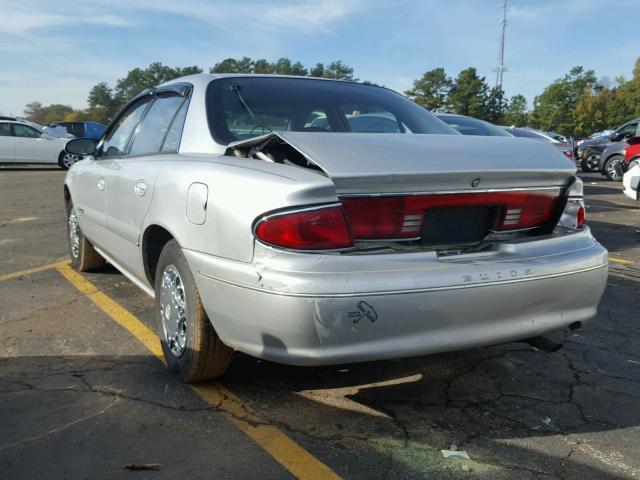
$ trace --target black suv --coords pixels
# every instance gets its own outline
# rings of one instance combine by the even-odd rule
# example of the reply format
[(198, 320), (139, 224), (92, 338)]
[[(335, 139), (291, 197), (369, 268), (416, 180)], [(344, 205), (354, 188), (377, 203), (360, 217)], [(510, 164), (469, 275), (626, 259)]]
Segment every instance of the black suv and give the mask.
[[(626, 145), (625, 140), (640, 135), (640, 117), (625, 123), (620, 126), (610, 135), (587, 140), (583, 141), (577, 149), (579, 166), (586, 172), (591, 171), (599, 171), (603, 174), (609, 176), (609, 172), (615, 173), (617, 169), (617, 165), (623, 160), (624, 156), (619, 153)], [(622, 148), (614, 148), (619, 145)], [(608, 150), (604, 156), (605, 150)]]

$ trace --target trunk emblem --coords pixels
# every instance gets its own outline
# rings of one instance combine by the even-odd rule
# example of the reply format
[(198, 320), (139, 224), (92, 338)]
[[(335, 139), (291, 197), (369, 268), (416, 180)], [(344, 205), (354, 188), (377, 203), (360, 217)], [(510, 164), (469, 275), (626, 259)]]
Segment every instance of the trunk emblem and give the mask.
[(471, 182), (471, 186), (475, 188), (476, 187), (480, 184), (480, 178), (476, 178)]

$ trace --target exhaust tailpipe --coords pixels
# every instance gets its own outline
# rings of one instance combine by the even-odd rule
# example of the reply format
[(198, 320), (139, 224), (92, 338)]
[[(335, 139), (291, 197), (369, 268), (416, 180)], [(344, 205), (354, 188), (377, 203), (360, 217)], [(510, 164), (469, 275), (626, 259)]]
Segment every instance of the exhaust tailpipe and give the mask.
[(558, 351), (564, 345), (542, 336), (538, 336), (527, 339), (521, 341), (530, 345), (536, 349), (546, 353), (550, 353)]

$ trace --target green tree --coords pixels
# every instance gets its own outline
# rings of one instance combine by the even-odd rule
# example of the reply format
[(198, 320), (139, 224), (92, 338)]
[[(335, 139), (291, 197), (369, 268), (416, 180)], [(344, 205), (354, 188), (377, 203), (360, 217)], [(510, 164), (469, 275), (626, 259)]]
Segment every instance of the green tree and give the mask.
[(413, 101), (426, 108), (434, 111), (445, 110), (447, 106), (447, 97), (453, 85), (451, 78), (447, 76), (444, 68), (439, 67), (431, 70), (424, 73), (421, 78), (414, 80), (412, 88), (404, 92)]
[(506, 101), (504, 97), (504, 91), (499, 87), (493, 87), (489, 92), (486, 101), (483, 115), (483, 119), (493, 123), (501, 123), (503, 118), (504, 112), (506, 108)]
[(511, 97), (506, 106), (503, 114), (502, 123), (506, 125), (525, 126), (529, 125), (529, 115), (526, 98), (522, 95), (518, 94)]
[(89, 108), (84, 112), (86, 119), (106, 124), (114, 117), (117, 112), (119, 106), (114, 97), (113, 89), (105, 82), (100, 82), (91, 88), (87, 101)]
[(608, 109), (615, 96), (614, 92), (608, 89), (601, 89), (594, 94), (589, 89), (585, 89), (582, 96), (577, 102), (573, 113), (574, 123), (573, 135), (577, 137), (585, 137), (594, 132), (603, 130), (608, 128), (610, 122)]
[(285, 58), (280, 58), (273, 65), (273, 69), (274, 73), (282, 75), (289, 75), (306, 76), (308, 73), (307, 69), (299, 62), (293, 63), (289, 59)]
[(200, 68), (196, 66), (185, 67), (183, 68), (166, 66), (159, 62), (154, 62), (145, 69), (137, 68), (129, 71), (126, 76), (117, 81), (114, 92), (114, 100), (119, 108), (132, 98), (146, 89), (157, 86), (157, 85), (179, 77), (202, 72)]
[(273, 74), (275, 70), (274, 65), (270, 62), (265, 59), (258, 59), (253, 62), (253, 69), (252, 73), (261, 74)]
[(24, 116), (29, 120), (44, 125), (58, 121), (63, 121), (67, 115), (74, 112), (74, 109), (68, 105), (58, 104), (52, 104), (45, 107), (38, 100), (25, 105)]
[(310, 69), (309, 74), (310, 76), (315, 77), (319, 77), (319, 78), (323, 77), (324, 71), (324, 64), (322, 63), (317, 63), (314, 67)]
[(479, 77), (475, 68), (471, 67), (460, 72), (453, 84), (447, 99), (450, 110), (456, 113), (481, 118), (485, 117), (488, 86), (484, 77)]
[(253, 73), (253, 62), (251, 58), (247, 57), (243, 57), (239, 59), (229, 58), (225, 59), (210, 68), (210, 73)]
[(597, 84), (595, 73), (591, 70), (585, 70), (581, 65), (571, 69), (569, 73), (554, 82), (545, 89), (541, 95), (535, 98), (532, 119), (534, 125), (544, 130), (552, 130), (564, 134), (573, 134), (576, 124), (574, 110), (579, 99), (584, 95), (586, 89), (593, 93)]
[(25, 106), (23, 112), (24, 117), (29, 120), (37, 123), (41, 123), (41, 120), (45, 115), (43, 111), (44, 107), (41, 102), (37, 101), (33, 101)]
[(358, 81), (358, 79), (354, 77), (354, 69), (338, 60), (330, 63), (328, 67), (323, 67), (322, 77), (325, 78), (335, 79), (339, 80)]

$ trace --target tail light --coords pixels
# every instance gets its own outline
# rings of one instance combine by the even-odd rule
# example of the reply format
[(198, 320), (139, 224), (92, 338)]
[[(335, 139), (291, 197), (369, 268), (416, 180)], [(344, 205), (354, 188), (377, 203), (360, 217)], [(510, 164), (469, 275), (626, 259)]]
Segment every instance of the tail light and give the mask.
[(573, 229), (581, 229), (586, 223), (586, 213), (583, 194), (583, 183), (581, 179), (575, 176), (573, 182), (570, 186), (567, 193), (567, 203), (557, 225)]
[[(355, 240), (400, 240), (419, 239), (429, 232), (430, 225), (425, 223), (425, 212), (449, 207), (460, 212), (467, 207), (485, 208), (491, 213), (488, 228), (496, 232), (505, 232), (550, 226), (556, 219), (565, 200), (561, 187), (541, 190), (429, 195), (415, 195), (380, 197), (344, 197), (341, 204), (286, 211), (268, 215), (258, 220), (254, 229), (256, 237), (264, 243), (275, 246), (299, 250), (315, 250), (342, 249), (352, 247)], [(577, 177), (569, 190), (569, 197), (559, 223), (577, 229), (584, 225), (585, 215), (581, 182)]]
[(271, 245), (293, 249), (308, 250), (340, 249), (352, 246), (353, 241), (347, 220), (341, 205), (285, 212), (268, 216), (260, 220), (255, 227), (255, 235), (262, 241)]
[(384, 197), (347, 197), (342, 200), (355, 239), (403, 239), (420, 237), (423, 227), (424, 211), (434, 208), (477, 206), (495, 207), (497, 214), (491, 228), (497, 231), (507, 231), (531, 228), (546, 225), (554, 216), (558, 207), (561, 189), (557, 189), (519, 192), (502, 192)]

